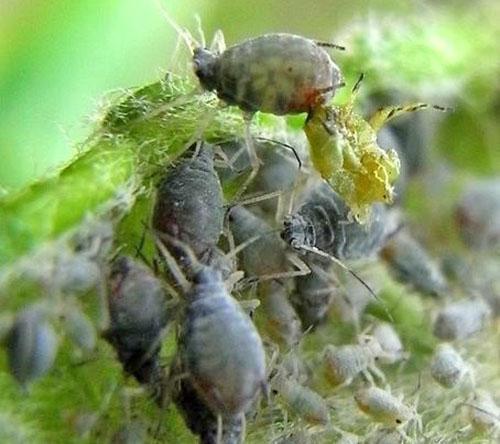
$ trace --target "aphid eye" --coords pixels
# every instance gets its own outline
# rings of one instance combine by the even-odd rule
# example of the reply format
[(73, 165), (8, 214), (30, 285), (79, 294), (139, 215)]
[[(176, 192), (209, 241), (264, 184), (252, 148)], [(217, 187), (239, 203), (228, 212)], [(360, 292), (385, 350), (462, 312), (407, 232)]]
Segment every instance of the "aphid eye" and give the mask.
[(396, 419), (396, 423), (399, 424), (403, 423), (402, 422), (402, 420), (400, 419)]
[(272, 393), (273, 395), (277, 395), (278, 394), (278, 390), (274, 389), (272, 389)]
[(376, 361), (380, 360), (379, 359), (379, 357), (377, 356), (373, 359)]

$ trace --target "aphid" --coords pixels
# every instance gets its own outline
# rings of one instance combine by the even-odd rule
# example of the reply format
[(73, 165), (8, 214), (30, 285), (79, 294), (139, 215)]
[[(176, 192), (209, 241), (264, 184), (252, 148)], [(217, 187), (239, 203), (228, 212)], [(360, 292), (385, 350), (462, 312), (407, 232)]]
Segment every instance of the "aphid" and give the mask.
[[(173, 168), (168, 170), (158, 186), (152, 221), (152, 227), (161, 238), (163, 234), (176, 239), (189, 246), (198, 260), (205, 262), (211, 254), (211, 250), (215, 247), (223, 230), (224, 210), (221, 184), (215, 171), (213, 161), (213, 149), (211, 145), (203, 143), (195, 157), (184, 159)], [(172, 253), (185, 272), (189, 272), (190, 267), (182, 250), (175, 246), (171, 246)]]
[(351, 384), (356, 377), (361, 373), (370, 383), (374, 384), (372, 373), (381, 381), (385, 381), (385, 377), (381, 370), (376, 366), (376, 362), (385, 355), (381, 346), (373, 336), (365, 335), (360, 335), (360, 344), (354, 345), (345, 345), (337, 347), (330, 345), (326, 347), (323, 353), (323, 360), (325, 367), (325, 374), (328, 381), (335, 386), (335, 391)]
[(164, 371), (159, 362), (159, 355), (162, 335), (168, 324), (169, 316), (166, 303), (166, 296), (161, 283), (148, 268), (129, 257), (121, 256), (113, 262), (109, 280), (110, 289), (109, 298), (110, 326), (105, 336), (115, 349), (126, 373), (134, 376), (140, 383), (145, 385), (152, 391), (152, 395), (158, 404), (162, 403), (164, 380)]
[(41, 307), (34, 306), (25, 309), (17, 316), (6, 338), (6, 344), (9, 368), (11, 373), (18, 382), (23, 386), (47, 373), (51, 368), (53, 364), (57, 353), (58, 345), (58, 340), (55, 331), (47, 319), (47, 315)]
[[(392, 203), (394, 198), (393, 185), (399, 174), (400, 162), (395, 149), (384, 151), (377, 145), (377, 134), (383, 125), (392, 119), (404, 113), (428, 108), (430, 105), (419, 103), (402, 106), (390, 106), (379, 109), (367, 120), (353, 111), (354, 103), (363, 77), (362, 75), (352, 90), (351, 97), (345, 105), (336, 106), (332, 105), (325, 106), (319, 105), (312, 109), (308, 116), (304, 129), (310, 145), (310, 156), (314, 167), (329, 184), (343, 199), (349, 207), (352, 215), (359, 221), (363, 222), (368, 219), (371, 203), (376, 202)], [(444, 108), (433, 106), (435, 109), (444, 110)]]
[(455, 213), (455, 219), (458, 226), (461, 237), (468, 246), (478, 249), (496, 249), (500, 244), (500, 181), (498, 178), (474, 182), (469, 184), (465, 189), (457, 205)]
[(304, 329), (317, 325), (325, 319), (331, 306), (334, 301), (335, 297), (340, 296), (341, 291), (339, 282), (336, 278), (331, 264), (326, 265), (317, 260), (315, 261), (309, 260), (308, 265), (311, 269), (311, 273), (304, 276), (299, 276), (295, 278), (295, 290), (292, 294), (290, 300), (300, 318)]
[(483, 433), (489, 433), (492, 437), (496, 437), (500, 436), (500, 408), (496, 403), (491, 394), (483, 391), (476, 392), (472, 401), (466, 403), (468, 410), (468, 414), (471, 424), (476, 431)]
[(259, 111), (281, 115), (308, 112), (317, 105), (327, 102), (343, 84), (340, 71), (324, 48), (337, 46), (316, 41), (296, 35), (281, 33), (261, 35), (228, 48), (219, 47), (219, 51), (213, 51), (200, 47), (194, 49), (193, 56), (194, 70), (203, 88), (209, 91), (215, 91), (220, 98), (230, 105), (236, 105), (246, 112), (253, 113)]
[(464, 361), (458, 352), (448, 343), (443, 343), (438, 345), (433, 355), (430, 368), (431, 375), (440, 385), (446, 388), (450, 388), (454, 387), (468, 374), (471, 379), (472, 385), (474, 385), (474, 380), (472, 370)]
[[(297, 257), (296, 253), (287, 250), (286, 244), (281, 240), (276, 232), (262, 219), (243, 207), (236, 206), (230, 209), (229, 216), (230, 228), (236, 242), (241, 245), (252, 242), (247, 248), (244, 248), (241, 253), (241, 259), (242, 267), (248, 277), (257, 277), (260, 281), (273, 279), (288, 278), (309, 273), (307, 266)], [(291, 265), (297, 266), (298, 270), (291, 271), (287, 268)]]
[(202, 400), (218, 419), (218, 434), (222, 433), (223, 422), (225, 418), (240, 415), (242, 419), (260, 391), (267, 392), (265, 357), (262, 341), (253, 323), (234, 298), (228, 293), (219, 271), (204, 266), (194, 276), (191, 287), (185, 294), (187, 303), (184, 314), (179, 340), (180, 359), (190, 381)]
[(449, 341), (466, 339), (483, 329), (491, 315), (491, 308), (481, 299), (464, 299), (447, 305), (440, 310), (434, 323), (434, 335), (440, 339)]
[(382, 248), (387, 241), (400, 227), (399, 214), (394, 210), (390, 210), (382, 204), (373, 205), (370, 223), (363, 225), (349, 217), (349, 210), (342, 198), (325, 183), (321, 183), (313, 188), (306, 196), (302, 205), (291, 215), (284, 220), (284, 228), (281, 234), (282, 238), (295, 249), (313, 248), (318, 249), (341, 260), (349, 260), (372, 257)]
[(387, 243), (381, 251), (381, 256), (389, 265), (392, 272), (399, 281), (409, 284), (414, 287), (417, 291), (435, 296), (442, 296), (446, 293), (448, 286), (445, 278), (441, 271), (439, 265), (415, 239), (408, 233), (404, 231), (400, 231), (391, 239)]
[(406, 352), (399, 336), (391, 324), (385, 322), (381, 322), (376, 324), (371, 333), (374, 338), (378, 341), (384, 353), (379, 356), (379, 362), (383, 364), (393, 364), (404, 359), (408, 359), (410, 353)]
[(276, 281), (271, 281), (260, 284), (259, 293), (261, 295), (262, 307), (266, 321), (266, 330), (274, 341), (287, 347), (295, 345), (299, 342), (302, 334), (302, 330), (301, 323), (295, 311), (288, 298), (287, 291), (285, 286)]
[(272, 389), (278, 393), (283, 400), (290, 411), (311, 425), (327, 425), (330, 421), (330, 410), (326, 401), (317, 393), (307, 387), (301, 385), (295, 381), (290, 380), (282, 375), (278, 374), (271, 382)]
[(355, 401), (360, 410), (367, 414), (376, 421), (387, 425), (393, 428), (398, 428), (411, 421), (415, 421), (418, 428), (422, 430), (421, 419), (415, 409), (404, 404), (400, 398), (396, 397), (389, 392), (374, 386), (363, 388), (357, 391), (354, 396)]

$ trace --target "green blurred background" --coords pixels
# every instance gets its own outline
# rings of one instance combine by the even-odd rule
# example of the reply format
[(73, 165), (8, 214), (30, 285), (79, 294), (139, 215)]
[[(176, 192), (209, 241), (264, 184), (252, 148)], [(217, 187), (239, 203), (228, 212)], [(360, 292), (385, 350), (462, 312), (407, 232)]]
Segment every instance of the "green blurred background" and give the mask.
[[(78, 148), (78, 141), (82, 141), (92, 128), (99, 102), (106, 93), (117, 88), (139, 85), (155, 80), (167, 66), (175, 41), (175, 35), (162, 16), (155, 0), (88, 0), (81, 2), (70, 0), (0, 0), (0, 190), (13, 190), (44, 174), (72, 157)], [(299, 33), (319, 39), (331, 40), (336, 31), (354, 18), (366, 18), (372, 12), (394, 12), (406, 15), (430, 8), (422, 1), (345, 1), (256, 0), (163, 0), (163, 5), (176, 21), (194, 31), (195, 27), (194, 15), (199, 13), (208, 39), (218, 27), (224, 30), (228, 44), (246, 37), (272, 31), (285, 31)]]

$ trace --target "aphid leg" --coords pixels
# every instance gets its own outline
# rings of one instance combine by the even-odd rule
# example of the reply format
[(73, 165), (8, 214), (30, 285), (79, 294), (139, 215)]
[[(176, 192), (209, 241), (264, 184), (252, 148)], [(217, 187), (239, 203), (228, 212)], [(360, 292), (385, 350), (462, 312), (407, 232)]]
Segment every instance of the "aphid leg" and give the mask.
[(344, 51), (346, 50), (345, 46), (340, 45), (330, 42), (319, 41), (315, 41), (316, 45), (320, 46), (321, 47), (331, 48), (339, 50)]
[(376, 132), (391, 120), (405, 113), (414, 112), (425, 109), (430, 108), (443, 112), (449, 111), (451, 109), (446, 107), (436, 105), (432, 105), (425, 103), (414, 103), (401, 106), (389, 106), (383, 107), (379, 109), (369, 118), (368, 122), (370, 125)]
[(283, 191), (279, 190), (279, 191), (268, 192), (268, 193), (252, 196), (249, 197), (238, 201), (237, 204), (243, 206), (251, 205), (257, 203), (268, 200), (276, 198), (276, 197), (279, 198), (283, 192)]
[(97, 286), (96, 290), (97, 294), (99, 307), (98, 308), (98, 326), (101, 331), (105, 331), (109, 328), (110, 322), (110, 318), (108, 302), (107, 291), (107, 287), (105, 278), (101, 273)]
[(246, 434), (246, 417), (244, 412), (242, 413), (241, 414), (241, 431), (240, 440), (240, 444), (244, 444), (244, 442)]
[[(347, 387), (352, 384), (352, 383), (354, 379), (353, 377), (350, 377), (348, 378), (340, 384), (337, 385), (330, 390), (331, 393), (337, 392), (345, 387)], [(372, 379), (370, 374), (370, 377), (372, 381), (372, 385), (374, 385), (373, 378)]]
[(245, 191), (249, 185), (253, 181), (257, 174), (259, 170), (260, 166), (260, 162), (254, 145), (253, 140), (251, 133), (251, 120), (253, 116), (253, 113), (247, 113), (244, 115), (245, 123), (245, 143), (247, 150), (249, 158), (251, 169), (250, 173), (243, 183), (240, 189), (235, 195), (235, 199), (238, 199)]
[(386, 379), (384, 374), (376, 365), (372, 365), (368, 367), (369, 372), (367, 373), (371, 373), (370, 372), (379, 379), (381, 383), (385, 383), (386, 381)]
[(221, 414), (218, 414), (217, 417), (217, 427), (216, 440), (216, 444), (222, 444), (223, 430), (223, 419)]

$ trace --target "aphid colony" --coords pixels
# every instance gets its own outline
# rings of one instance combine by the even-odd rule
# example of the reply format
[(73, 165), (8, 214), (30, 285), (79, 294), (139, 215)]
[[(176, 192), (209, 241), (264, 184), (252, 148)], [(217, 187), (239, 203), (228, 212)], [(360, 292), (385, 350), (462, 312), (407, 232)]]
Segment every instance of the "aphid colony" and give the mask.
[[(21, 274), (37, 282), (54, 296), (49, 303), (32, 304), (9, 320), (4, 339), (11, 375), (25, 387), (52, 369), (62, 330), (83, 354), (93, 353), (99, 335), (109, 343), (125, 373), (137, 381), (161, 410), (174, 403), (187, 428), (203, 443), (221, 443), (259, 442), (259, 428), (272, 429), (272, 442), (398, 442), (427, 442), (427, 424), (419, 410), (418, 392), (401, 394), (396, 367), (418, 366), (429, 384), (433, 379), (442, 390), (456, 390), (463, 402), (457, 407), (468, 414), (469, 435), (472, 429), (496, 439), (500, 429), (498, 400), (475, 388), (484, 383), (459, 348), (461, 343), (487, 330), (496, 310), (490, 294), (458, 299), (450, 297), (460, 277), (448, 272), (417, 239), (401, 207), (391, 206), (401, 163), (394, 149), (382, 150), (377, 143), (377, 133), (385, 123), (404, 112), (427, 108), (426, 103), (380, 109), (367, 122), (353, 110), (360, 82), (355, 85), (347, 105), (338, 106), (327, 103), (344, 83), (339, 69), (324, 48), (330, 45), (287, 34), (270, 34), (218, 51), (198, 47), (193, 50), (194, 68), (202, 87), (250, 115), (261, 110), (279, 115), (306, 112), (305, 135), (288, 141), (302, 165), (278, 143), (250, 134), (218, 145), (199, 140), (161, 174), (144, 236), (154, 245), (152, 257), (145, 257), (137, 244), (137, 257), (124, 255), (112, 248), (113, 224), (100, 223), (54, 249), (59, 252), (40, 270), (27, 265)], [(423, 360), (412, 362), (411, 338), (401, 337), (388, 305), (372, 297), (380, 285), (366, 270), (383, 264), (395, 279), (417, 293), (432, 307), (421, 327), (434, 339)], [(496, 240), (497, 221), (491, 222), (483, 213), (492, 206), (480, 207), (478, 193), (495, 188), (490, 185), (469, 190), (456, 209), (458, 230), (475, 247), (485, 248)], [(98, 326), (94, 326), (76, 296), (94, 289), (99, 296)], [(245, 167), (252, 171), (233, 201), (225, 199), (224, 190)], [(341, 423), (335, 401), (347, 397), (355, 412), (349, 421)], [(166, 336), (175, 338), (175, 355), (166, 361), (163, 352)], [(371, 306), (381, 308), (383, 321), (367, 314)], [(364, 425), (363, 437), (352, 434), (354, 423)], [(307, 341), (316, 341), (316, 352), (307, 351)], [(311, 167), (321, 175), (307, 174)]]

